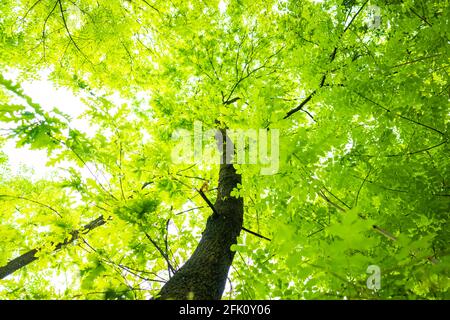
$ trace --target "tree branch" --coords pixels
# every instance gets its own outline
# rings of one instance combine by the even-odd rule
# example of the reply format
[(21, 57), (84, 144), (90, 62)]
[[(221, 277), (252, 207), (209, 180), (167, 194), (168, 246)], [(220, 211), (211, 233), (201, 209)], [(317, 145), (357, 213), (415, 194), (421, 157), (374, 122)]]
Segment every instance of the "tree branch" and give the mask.
[(149, 235), (147, 232), (144, 232), (144, 233), (147, 238), (153, 245), (158, 251), (165, 260), (167, 264), (169, 270), (174, 274), (176, 273), (176, 271), (173, 267), (170, 261), (168, 256), (159, 246)]
[(157, 8), (152, 5), (147, 1), (146, 0), (142, 0), (144, 3), (152, 9), (155, 10), (159, 15), (160, 13), (160, 12)]
[(389, 239), (396, 242), (397, 238), (389, 232), (377, 226), (378, 225), (373, 225), (373, 229), (382, 235)]
[(242, 230), (253, 235), (266, 240), (269, 241), (271, 241), (271, 239), (260, 234), (250, 230), (244, 227), (242, 227)]
[[(4, 266), (0, 267), (0, 280), (20, 269), (28, 265), (39, 258), (35, 255), (42, 249), (40, 247), (30, 250), (16, 258), (11, 260)], [(63, 241), (57, 244), (53, 252), (55, 252), (78, 239), (81, 235), (89, 233), (92, 230), (98, 227), (103, 225), (107, 222), (102, 215), (96, 219), (93, 220), (80, 229), (72, 231), (68, 237)]]
[(301, 110), (312, 98), (315, 94), (316, 94), (317, 90), (315, 90), (307, 97), (296, 107), (292, 109), (288, 112), (287, 113), (283, 118), (284, 119), (286, 119), (295, 113)]
[(64, 10), (62, 4), (62, 0), (58, 0), (57, 3), (59, 3), (59, 7), (63, 23), (65, 29), (70, 40), (78, 51), (82, 54), (85, 59), (90, 63), (93, 64), (90, 60), (79, 47), (77, 43), (75, 42), (71, 33), (67, 25), (66, 19), (64, 14)]
[(55, 10), (57, 6), (59, 1), (56, 1), (53, 7), (49, 13), (46, 17), (44, 21), (42, 32), (43, 44), (43, 55), (44, 61), (46, 56), (45, 47), (45, 39), (46, 35), (45, 33), (46, 25), (50, 17), (53, 13)]
[(425, 17), (421, 16), (417, 13), (411, 8), (410, 7), (410, 11), (415, 15), (429, 26), (432, 27), (432, 25)]
[(28, 201), (39, 205), (44, 207), (52, 211), (57, 214), (61, 219), (62, 217), (62, 216), (57, 210), (50, 206), (35, 200), (20, 196), (16, 196), (3, 194), (0, 194), (0, 198), (3, 198), (1, 197), (16, 199)]
[(359, 196), (362, 189), (362, 188), (367, 180), (371, 172), (371, 170), (370, 168), (367, 174), (362, 182), (363, 183), (361, 183), (356, 196), (355, 198), (355, 202), (354, 206), (356, 207), (358, 202)]
[[(212, 210), (214, 214), (218, 215), (219, 214), (212, 203), (210, 201), (201, 189), (196, 189), (201, 196), (208, 205)], [(259, 234), (244, 227), (241, 228), (241, 229), (246, 232), (258, 237), (266, 240), (271, 241), (271, 239)]]
[(29, 8), (21, 19), (22, 21), (26, 19), (27, 15), (33, 10), (35, 6), (41, 2), (43, 0), (38, 0)]
[(393, 112), (389, 109), (383, 106), (379, 103), (369, 98), (354, 90), (351, 91), (355, 93), (358, 95), (362, 98), (370, 102), (376, 106), (384, 110), (388, 113), (392, 113), (393, 115), (398, 117), (402, 119), (418, 125), (433, 131), (443, 136), (445, 136), (445, 134), (441, 131), (437, 129), (417, 121), (404, 116), (398, 113)]
[[(322, 78), (319, 84), (318, 89), (316, 89), (310, 93), (310, 95), (305, 98), (298, 106), (290, 110), (283, 118), (283, 119), (287, 119), (288, 118), (295, 113), (301, 110), (314, 96), (317, 92), (317, 91), (323, 87), (324, 87), (328, 71), (322, 75)], [(366, 0), (364, 3), (357, 12), (352, 18), (348, 25), (345, 27), (342, 33), (339, 38), (341, 38), (348, 29), (359, 14), (368, 2), (368, 0)], [(337, 45), (333, 50), (330, 56), (330, 63), (331, 63), (335, 60), (338, 49)], [(314, 121), (316, 120), (313, 118), (309, 112), (305, 111)]]
[(219, 215), (219, 214), (212, 203), (210, 201), (201, 189), (196, 189), (197, 193), (198, 192), (205, 202), (206, 202), (213, 212), (214, 215)]

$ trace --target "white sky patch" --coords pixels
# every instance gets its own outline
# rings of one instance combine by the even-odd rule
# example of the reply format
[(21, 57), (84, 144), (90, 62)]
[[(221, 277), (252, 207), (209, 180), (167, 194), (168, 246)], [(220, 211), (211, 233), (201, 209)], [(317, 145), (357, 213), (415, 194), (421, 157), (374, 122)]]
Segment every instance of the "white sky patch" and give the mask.
[(135, 94), (135, 98), (141, 103), (147, 106), (149, 106), (150, 105), (150, 101), (152, 97), (151, 93), (146, 91), (140, 91)]
[[(352, 21), (352, 16), (353, 18), (356, 13), (357, 13), (360, 8), (357, 6), (352, 6), (351, 11), (350, 9), (350, 13), (346, 21), (345, 20), (344, 28), (348, 27), (348, 26)], [(318, 2), (320, 1), (316, 1), (314, 2)], [(320, 2), (322, 2), (321, 0)]]
[(54, 172), (54, 169), (50, 168), (45, 165), (48, 160), (46, 151), (42, 150), (31, 150), (27, 147), (17, 148), (16, 146), (16, 142), (12, 140), (8, 140), (3, 147), (2, 150), (8, 157), (8, 165), (13, 175), (19, 175), (23, 174), (24, 168), (28, 168), (32, 169), (32, 174), (33, 178), (37, 180), (45, 178), (51, 176), (52, 172)]
[(226, 11), (228, 5), (225, 1), (221, 0), (218, 5), (219, 12), (222, 14), (224, 14)]
[(175, 223), (171, 220), (169, 222), (168, 228), (167, 230), (169, 235), (176, 236), (180, 235), (179, 234), (179, 232), (178, 228), (177, 228)]
[(334, 160), (334, 149), (333, 149), (329, 151), (328, 151), (324, 157), (320, 157), (319, 159), (319, 163), (322, 164), (326, 163), (327, 162), (331, 159), (332, 160)]
[(280, 0), (272, 6), (272, 11), (273, 11), (278, 14), (283, 15), (289, 13), (289, 9), (287, 8), (288, 2), (287, 0)]
[(97, 126), (93, 125), (84, 120), (79, 117), (89, 108), (82, 102), (81, 97), (77, 96), (72, 92), (66, 88), (60, 87), (56, 87), (52, 82), (47, 79), (47, 75), (45, 73), (43, 79), (29, 82), (29, 81), (21, 83), (21, 86), (26, 94), (32, 98), (34, 102), (38, 103), (45, 111), (49, 112), (55, 108), (70, 116), (71, 118), (70, 126), (81, 131), (86, 133), (91, 136), (97, 131)]
[(120, 106), (124, 105), (122, 104), (127, 104), (129, 101), (121, 97), (120, 93), (116, 92), (115, 91), (112, 95), (108, 96), (108, 100), (112, 101), (113, 102), (115, 107), (113, 109), (109, 110), (109, 112), (112, 116), (116, 114), (119, 110)]
[[(34, 102), (38, 103), (46, 111), (50, 111), (55, 107), (74, 118), (80, 116), (87, 108), (81, 101), (79, 97), (75, 96), (72, 92), (65, 88), (61, 87), (56, 87), (48, 78), (52, 70), (47, 69), (39, 72), (40, 80), (26, 81), (20, 83), (20, 85), (24, 91), (24, 93), (32, 98)], [(10, 70), (4, 74), (9, 79), (16, 81), (18, 74), (17, 70)]]
[(73, 276), (77, 273), (76, 272), (74, 268), (69, 268), (74, 270), (72, 270), (64, 272), (65, 271), (54, 271), (47, 277), (50, 279), (53, 286), (58, 295), (64, 295), (65, 291), (69, 288), (74, 291), (78, 290), (80, 286), (80, 285), (79, 281), (74, 281), (77, 279)]
[[(79, 117), (89, 108), (81, 101), (81, 95), (77, 96), (67, 88), (58, 87), (48, 79), (51, 70), (44, 70), (39, 75), (41, 80), (25, 81), (20, 83), (20, 85), (26, 95), (31, 97), (34, 102), (39, 104), (43, 110), (50, 112), (55, 108), (70, 116), (71, 117), (70, 126), (88, 134), (94, 134), (96, 130), (95, 126)], [(30, 175), (31, 180), (47, 179), (54, 177), (65, 177), (69, 173), (63, 168), (74, 167), (78, 167), (72, 162), (64, 161), (53, 167), (46, 166), (49, 159), (46, 150), (32, 150), (27, 146), (17, 148), (15, 139), (7, 139), (1, 149), (8, 157), (8, 165), (9, 169), (13, 175)], [(59, 294), (63, 294), (68, 287), (76, 290), (77, 285), (73, 282), (76, 277), (70, 269), (68, 272), (62, 273), (56, 271), (47, 275), (55, 289)], [(84, 179), (89, 178), (98, 180), (107, 188), (110, 177), (104, 173), (99, 171), (103, 168), (96, 168), (94, 164), (88, 162), (89, 169), (85, 167), (76, 169)], [(4, 73), (6, 78), (16, 82), (19, 74), (17, 70), (9, 70)], [(42, 233), (48, 232), (48, 226), (37, 227), (37, 232)], [(75, 203), (80, 203), (81, 199), (74, 194), (74, 199)], [(11, 127), (6, 124), (0, 122), (0, 126), (6, 128)], [(13, 98), (14, 103), (17, 98)]]
[(260, 194), (260, 198), (263, 199), (267, 198), (270, 192), (270, 191), (269, 189), (265, 189), (264, 188), (263, 193)]
[(402, 140), (400, 132), (396, 126), (395, 126), (391, 128), (394, 135), (395, 135), (398, 142), (403, 143), (403, 138)]
[(37, 233), (46, 233), (50, 232), (51, 229), (50, 226), (46, 225), (47, 226), (39, 226), (35, 228), (37, 229), (35, 229)]
[(154, 141), (152, 137), (146, 130), (142, 129), (141, 128), (140, 132), (142, 136), (142, 143), (146, 144), (150, 143)]
[(348, 154), (350, 152), (354, 145), (354, 142), (352, 138), (350, 136), (349, 139), (347, 143), (344, 147), (344, 154)]
[[(71, 117), (69, 126), (86, 134), (90, 137), (94, 136), (98, 130), (99, 126), (86, 120), (81, 118), (82, 114), (89, 109), (82, 100), (88, 95), (75, 95), (73, 92), (66, 88), (56, 86), (52, 81), (48, 80), (51, 70), (47, 69), (39, 72), (40, 80), (26, 81), (20, 83), (20, 85), (26, 95), (30, 96), (34, 102), (39, 104), (43, 110), (50, 112), (55, 108)], [(45, 179), (55, 175), (61, 177), (68, 175), (62, 168), (74, 167), (74, 163), (64, 161), (58, 164), (57, 167), (47, 167), (46, 164), (49, 159), (45, 150), (32, 150), (26, 146), (20, 148), (16, 147), (16, 140), (12, 139), (6, 141), (1, 150), (8, 156), (8, 165), (13, 175), (20, 175), (27, 171), (23, 168), (31, 169), (32, 179)], [(128, 103), (130, 103), (117, 93), (107, 98), (117, 106)], [(5, 72), (6, 78), (17, 82), (19, 71), (12, 69)], [(102, 183), (107, 183), (108, 178), (104, 179), (104, 174), (100, 173), (91, 163), (90, 168)], [(94, 178), (87, 168), (78, 168), (77, 170), (85, 178)], [(0, 127), (9, 128), (8, 124), (0, 123)], [(112, 112), (117, 112), (118, 106)], [(132, 120), (132, 114), (129, 120)]]
[[(93, 126), (85, 121), (77, 118), (88, 109), (83, 103), (79, 97), (75, 96), (72, 92), (65, 88), (55, 86), (48, 78), (51, 71), (47, 69), (39, 72), (40, 80), (26, 81), (20, 83), (24, 93), (32, 98), (34, 102), (39, 104), (43, 110), (49, 112), (55, 108), (67, 114), (73, 119), (70, 123), (70, 126), (84, 132), (88, 133), (93, 131)], [(23, 167), (32, 169), (33, 179), (42, 179), (51, 176), (57, 169), (46, 166), (48, 159), (46, 150), (31, 150), (27, 147), (17, 148), (15, 140), (8, 140), (5, 144), (2, 150), (8, 157), (9, 164), (12, 174), (19, 174), (23, 171)], [(15, 70), (9, 70), (4, 75), (9, 79), (16, 80), (19, 73)]]
[[(56, 87), (48, 78), (51, 72), (48, 68), (38, 73), (40, 80), (24, 81), (19, 83), (25, 94), (29, 96), (46, 111), (50, 111), (55, 108), (56, 108), (69, 115), (73, 118), (79, 117), (87, 108), (83, 103), (80, 98), (66, 88), (60, 87)], [(6, 78), (16, 82), (19, 74), (18, 70), (9, 70), (3, 74), (5, 74)]]

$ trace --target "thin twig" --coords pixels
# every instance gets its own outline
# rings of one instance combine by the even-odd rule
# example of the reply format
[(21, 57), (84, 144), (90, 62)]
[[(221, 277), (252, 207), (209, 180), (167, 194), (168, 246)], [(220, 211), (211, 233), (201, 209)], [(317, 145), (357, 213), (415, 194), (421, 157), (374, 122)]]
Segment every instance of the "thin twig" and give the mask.
[(379, 103), (365, 96), (359, 92), (354, 90), (351, 91), (355, 93), (358, 95), (362, 98), (370, 102), (376, 106), (384, 110), (388, 113), (392, 113), (393, 115), (398, 117), (402, 119), (418, 125), (433, 131), (443, 136), (445, 136), (445, 134), (441, 131), (437, 129), (417, 121), (404, 116), (398, 113), (395, 113), (390, 110)]
[(22, 21), (25, 20), (25, 19), (29, 13), (33, 10), (34, 7), (42, 1), (43, 0), (38, 0), (29, 8), (21, 19)]
[(43, 56), (44, 62), (46, 57), (45, 45), (45, 41), (46, 35), (45, 33), (46, 25), (50, 17), (53, 13), (55, 10), (57, 6), (59, 1), (56, 1), (53, 7), (44, 20), (43, 29), (42, 27), (43, 51)]
[(159, 14), (160, 14), (160, 12), (157, 8), (150, 4), (149, 3), (149, 2), (145, 0), (141, 0), (146, 4), (150, 7), (150, 8), (154, 10)]
[(373, 225), (373, 229), (382, 235), (389, 239), (396, 242), (397, 238), (389, 232), (377, 226), (378, 225)]
[(195, 189), (200, 195), (203, 199), (208, 205), (212, 210), (214, 214), (218, 216), (219, 214), (217, 210), (216, 210), (214, 206), (207, 197), (201, 189)]
[(39, 205), (44, 207), (52, 211), (57, 214), (60, 218), (64, 218), (63, 217), (57, 210), (52, 207), (48, 205), (35, 200), (20, 196), (19, 196), (0, 194), (0, 198), (3, 197), (5, 197), (17, 199), (28, 201)]
[(78, 45), (73, 38), (73, 37), (67, 25), (66, 19), (64, 14), (64, 10), (62, 4), (62, 0), (58, 0), (57, 3), (59, 3), (59, 6), (61, 15), (66, 32), (69, 38), (75, 47), (83, 56), (89, 63), (93, 64), (90, 60), (79, 47)]
[(246, 232), (258, 237), (264, 239), (268, 241), (271, 241), (271, 239), (259, 234), (244, 227), (241, 228), (241, 229)]
[(345, 209), (344, 209), (332, 201), (321, 191), (319, 191), (318, 195), (323, 198), (326, 202), (330, 204), (339, 210), (343, 212), (345, 212)]
[(355, 202), (354, 206), (356, 207), (357, 205), (359, 196), (363, 186), (367, 180), (371, 172), (371, 168), (370, 168), (367, 174), (364, 179), (360, 185), (359, 190), (358, 188), (357, 194), (355, 198)]
[[(301, 110), (304, 111), (302, 108), (317, 94), (318, 90), (324, 87), (328, 71), (322, 75), (322, 76), (321, 80), (319, 84), (318, 89), (313, 90), (298, 106), (294, 108), (287, 112), (287, 113), (283, 118), (283, 119), (287, 119), (288, 118), (295, 113)], [(345, 27), (342, 33), (339, 38), (340, 39), (349, 28), (355, 20), (356, 18), (368, 2), (368, 0), (365, 1), (365, 2), (355, 14), (352, 18), (348, 25)], [(338, 49), (337, 45), (330, 55), (330, 63), (331, 63), (335, 60), (337, 53)], [(309, 112), (305, 111), (310, 117), (315, 121), (315, 120), (311, 115)]]
[(198, 209), (205, 208), (205, 206), (201, 206), (197, 207), (191, 208), (174, 214), (176, 215), (180, 215), (184, 213), (192, 211)]
[(415, 12), (411, 7), (410, 10), (414, 15), (415, 15), (429, 26), (432, 27), (432, 25), (426, 18), (421, 16)]
[(176, 271), (175, 270), (171, 264), (171, 263), (168, 256), (149, 235), (148, 233), (144, 231), (144, 233), (147, 238), (155, 247), (159, 252), (161, 255), (165, 260), (168, 266), (168, 267), (173, 274), (175, 274)]

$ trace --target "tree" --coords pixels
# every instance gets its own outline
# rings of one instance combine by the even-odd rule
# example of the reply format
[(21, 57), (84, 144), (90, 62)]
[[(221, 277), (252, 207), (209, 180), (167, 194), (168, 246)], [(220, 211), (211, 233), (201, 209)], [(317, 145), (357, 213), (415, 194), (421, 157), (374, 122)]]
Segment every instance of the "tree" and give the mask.
[[(297, 299), (448, 298), (449, 186), (449, 7), (447, 1), (307, 1), (177, 1), (36, 0), (30, 1), (3, 1), (0, 5), (0, 98), (1, 144), (13, 141), (17, 146), (46, 151), (54, 175), (40, 179), (25, 169), (18, 174), (8, 168), (8, 154), (1, 154), (0, 209), (0, 258), (0, 298), (133, 299), (235, 299)], [(54, 85), (78, 96), (84, 126), (70, 116), (66, 106), (51, 108), (35, 100), (23, 84), (43, 77), (43, 71)], [(240, 158), (240, 152), (252, 154), (252, 138), (257, 137), (258, 157)], [(269, 136), (267, 155), (261, 157), (261, 138)], [(200, 150), (194, 146), (201, 120)], [(270, 159), (278, 163), (268, 173)], [(219, 150), (204, 147), (218, 144)], [(235, 162), (226, 162), (227, 153)]]

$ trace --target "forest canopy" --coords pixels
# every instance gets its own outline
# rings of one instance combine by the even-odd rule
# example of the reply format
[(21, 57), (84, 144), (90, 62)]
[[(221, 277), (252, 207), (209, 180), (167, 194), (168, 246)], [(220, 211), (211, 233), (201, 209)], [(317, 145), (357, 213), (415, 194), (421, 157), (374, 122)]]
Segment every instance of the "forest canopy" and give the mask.
[[(0, 299), (449, 299), (450, 127), (450, 12), (448, 0), (207, 0), (197, 1), (175, 0), (4, 0), (0, 4)], [(35, 154), (42, 154), (46, 165), (36, 166)]]

